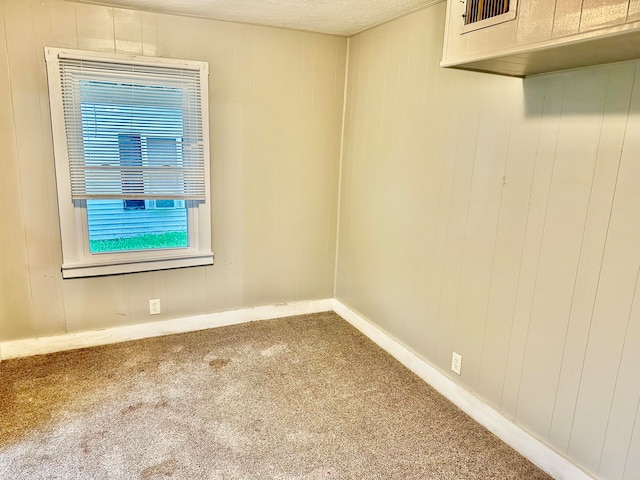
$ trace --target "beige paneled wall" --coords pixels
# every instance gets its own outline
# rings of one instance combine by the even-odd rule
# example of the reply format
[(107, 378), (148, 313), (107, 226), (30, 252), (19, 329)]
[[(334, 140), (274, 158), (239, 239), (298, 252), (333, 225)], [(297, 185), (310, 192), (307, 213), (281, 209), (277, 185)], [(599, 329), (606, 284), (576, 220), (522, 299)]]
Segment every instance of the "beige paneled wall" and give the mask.
[[(355, 36), (350, 41), (349, 77), (345, 131), (336, 293), (340, 299), (533, 434), (601, 479), (640, 479), (640, 374), (640, 297), (637, 293), (640, 253), (640, 62), (624, 63), (520, 80), (439, 68), (445, 11), (443, 3)], [(461, 378), (449, 371), (452, 350), (464, 355)]]
[[(0, 340), (8, 340), (115, 326), (274, 303), (332, 297), (333, 288), (339, 156), (346, 48), (346, 39), (338, 37), (104, 7), (53, 0), (0, 0)], [(61, 252), (43, 46), (50, 46), (206, 60), (210, 66), (213, 249), (216, 256), (215, 266), (87, 279), (61, 280)], [(147, 303), (150, 298), (161, 298), (163, 314), (150, 318)]]

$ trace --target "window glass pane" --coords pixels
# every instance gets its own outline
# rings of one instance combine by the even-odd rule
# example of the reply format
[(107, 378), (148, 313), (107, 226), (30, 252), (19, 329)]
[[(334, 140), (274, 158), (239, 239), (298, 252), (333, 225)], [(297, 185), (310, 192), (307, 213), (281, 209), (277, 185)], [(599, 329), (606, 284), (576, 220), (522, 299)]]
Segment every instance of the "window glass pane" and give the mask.
[[(129, 170), (124, 170), (121, 174), (122, 190), (123, 194), (131, 194), (142, 193), (144, 190), (143, 185), (142, 164), (142, 153), (141, 138), (139, 134), (118, 134), (119, 158), (119, 162), (122, 167), (132, 168)], [(140, 209), (144, 208), (144, 200), (125, 200), (125, 208), (130, 209)], [(138, 166), (138, 169), (133, 168)]]
[(87, 211), (90, 249), (90, 253), (119, 252), (156, 249), (188, 248), (188, 230), (187, 211), (184, 201), (176, 200), (117, 200), (87, 200)]

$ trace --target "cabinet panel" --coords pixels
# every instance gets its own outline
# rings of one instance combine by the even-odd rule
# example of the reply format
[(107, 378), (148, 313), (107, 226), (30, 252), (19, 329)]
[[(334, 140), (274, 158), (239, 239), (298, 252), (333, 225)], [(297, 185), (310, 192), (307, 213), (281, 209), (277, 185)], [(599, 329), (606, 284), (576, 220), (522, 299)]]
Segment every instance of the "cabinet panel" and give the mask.
[(587, 31), (604, 26), (615, 25), (623, 23), (626, 21), (628, 6), (629, 8), (629, 0), (584, 0), (583, 3), (580, 27), (580, 31)]
[(640, 0), (632, 0), (629, 2), (629, 6), (627, 14), (627, 21), (628, 23), (640, 21)]
[(516, 19), (464, 33), (460, 17), (466, 5), (458, 0), (449, 0), (448, 5), (447, 28), (441, 66), (521, 77), (542, 73), (640, 58), (640, 0), (518, 0)]
[(536, 1), (523, 1), (519, 2), (517, 15), (518, 21), (517, 38), (518, 44), (528, 44), (537, 42), (547, 40), (551, 37), (554, 21), (554, 13), (556, 0), (540, 0)]
[(580, 29), (580, 24), (582, 4), (582, 0), (557, 0), (555, 6), (555, 11), (553, 29), (553, 37), (555, 38), (562, 37), (578, 33)]

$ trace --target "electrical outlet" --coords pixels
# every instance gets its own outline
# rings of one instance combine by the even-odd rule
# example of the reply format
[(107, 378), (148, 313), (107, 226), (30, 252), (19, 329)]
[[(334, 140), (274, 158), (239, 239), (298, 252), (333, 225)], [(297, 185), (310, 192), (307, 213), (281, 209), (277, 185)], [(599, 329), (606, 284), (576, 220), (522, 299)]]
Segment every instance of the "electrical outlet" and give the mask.
[(455, 352), (452, 353), (451, 370), (458, 375), (461, 375), (462, 356)]
[(149, 311), (150, 315), (156, 315), (161, 313), (160, 299), (152, 299), (150, 300), (149, 301)]

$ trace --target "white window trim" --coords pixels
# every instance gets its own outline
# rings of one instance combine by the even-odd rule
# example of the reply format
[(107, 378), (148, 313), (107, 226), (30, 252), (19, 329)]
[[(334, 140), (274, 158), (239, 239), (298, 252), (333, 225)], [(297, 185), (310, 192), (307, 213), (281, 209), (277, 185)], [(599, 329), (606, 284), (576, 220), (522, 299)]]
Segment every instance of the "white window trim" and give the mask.
[[(212, 265), (214, 256), (211, 247), (211, 215), (208, 100), (208, 64), (204, 62), (129, 55), (113, 54), (45, 47), (50, 100), (59, 211), (63, 255), (62, 278), (72, 278), (130, 273), (195, 266)], [(165, 249), (90, 254), (89, 247), (86, 202), (72, 200), (60, 74), (58, 61), (60, 57), (119, 62), (124, 63), (165, 66), (170, 65), (196, 69), (200, 72), (202, 123), (204, 145), (205, 183), (206, 201), (187, 201), (189, 248)]]

